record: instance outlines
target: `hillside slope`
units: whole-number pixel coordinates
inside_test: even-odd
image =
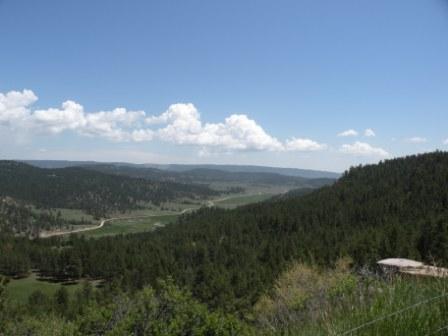
[[[158,181],[170,181],[179,183],[198,184],[209,184],[213,183],[234,184],[239,183],[255,185],[287,186],[291,188],[316,188],[333,183],[335,179],[323,178],[306,178],[294,176],[283,175],[275,173],[257,172],[232,172],[215,169],[205,168],[199,168],[183,171],[169,171],[152,168],[148,168],[109,164],[95,164],[83,166],[84,168],[105,173],[153,180]]]
[[[260,173],[267,173],[298,177],[314,179],[326,178],[331,179],[336,179],[340,177],[339,173],[315,170],[292,168],[287,168],[247,165],[231,165],[209,164],[137,164],[122,162],[106,162],[84,161],[49,160],[22,160],[22,162],[41,168],[62,168],[82,166],[102,165],[137,168],[150,168],[168,173],[180,173],[198,169],[206,169],[217,170],[227,172]]]
[[[292,168],[287,168],[263,166],[247,165],[203,164],[169,164],[165,165],[159,164],[145,164],[145,166],[173,172],[183,172],[198,169],[207,169],[218,170],[227,172],[258,173],[268,173],[307,178],[323,178],[336,179],[340,177],[339,173],[315,170]]]
[[[292,260],[312,261],[324,265],[330,265],[340,256],[350,255],[358,266],[371,265],[381,258],[394,256],[419,259],[448,265],[448,153],[437,152],[387,161],[379,164],[353,168],[332,186],[323,188],[310,194],[267,203],[249,206],[231,211],[214,210],[206,209],[187,218],[177,225],[171,226],[157,233],[157,239],[177,256],[175,272],[177,278],[193,287],[196,293],[206,300],[218,306],[226,303],[218,301],[227,295],[237,302],[254,297],[276,278],[279,272]],[[208,269],[206,280],[202,281],[204,269]],[[186,275],[193,269],[195,276]],[[218,271],[209,273],[212,267]]]
[[[183,216],[177,224],[173,224],[152,233],[88,241],[72,240],[72,248],[64,258],[80,260],[84,276],[111,278],[119,277],[129,286],[139,287],[147,283],[155,283],[156,279],[171,276],[179,283],[190,288],[196,296],[211,306],[229,310],[242,309],[252,305],[263,291],[269,288],[280,272],[293,260],[310,261],[323,265],[330,265],[340,256],[351,256],[358,266],[370,265],[380,258],[394,256],[436,261],[442,264],[448,264],[448,153],[438,152],[387,161],[380,164],[353,168],[332,186],[304,195],[242,207],[235,210],[210,209],[206,208],[190,215]],[[57,273],[58,269],[53,269],[51,259],[59,257],[53,253],[38,260],[34,259],[34,267],[46,269],[49,273]]]
[[[169,182],[151,181],[102,173],[77,167],[54,169],[44,169],[13,161],[0,161],[0,196],[7,196],[45,208],[63,208],[82,209],[89,213],[101,216],[112,211],[123,211],[140,207],[140,203],[150,202],[157,204],[182,197],[201,198],[219,194],[204,186],[191,185]]]

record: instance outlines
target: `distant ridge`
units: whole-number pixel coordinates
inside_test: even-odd
[[[9,197],[42,208],[56,208],[79,209],[98,217],[119,211],[123,212],[134,209],[140,209],[141,205],[150,202],[155,205],[184,198],[195,199],[202,199],[221,194],[217,191],[212,189],[205,185],[178,183],[171,181],[165,181],[149,180],[137,177],[113,174],[92,169],[88,169],[83,166],[75,165],[63,167],[67,163],[57,162],[57,168],[40,168],[24,162],[0,160],[0,198]],[[46,162],[40,162],[43,167],[54,163]],[[92,165],[96,167],[100,165]]]
[[[209,164],[137,164],[122,162],[107,162],[85,161],[53,160],[16,160],[41,168],[62,168],[91,165],[102,165],[106,164],[120,166],[126,166],[140,168],[153,168],[173,172],[182,172],[200,169],[206,169],[219,170],[227,172],[254,173],[271,173],[289,176],[308,178],[324,178],[335,179],[339,178],[342,174],[333,172],[316,170],[262,166],[250,165],[231,165]]]
[[[79,161],[57,160],[16,160],[14,161],[26,163],[33,166],[40,168],[51,169],[55,169],[72,167],[88,165],[94,164],[98,163],[94,161]]]
[[[196,169],[209,169],[220,170],[228,172],[243,172],[272,173],[290,176],[309,178],[327,178],[336,179],[340,177],[340,173],[325,171],[304,169],[292,168],[286,168],[265,166],[249,165],[231,165],[209,164],[145,164],[145,166],[164,170],[181,172]]]

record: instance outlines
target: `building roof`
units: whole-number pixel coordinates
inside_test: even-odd
[[[421,267],[425,265],[421,262],[409,259],[401,258],[387,258],[389,259],[384,259],[377,262],[378,264],[386,266],[392,266],[402,268],[411,267],[415,268],[416,267]]]
[[[409,269],[403,270],[402,273],[417,275],[428,276],[445,278],[448,277],[448,269],[432,266],[424,266],[424,267]]]

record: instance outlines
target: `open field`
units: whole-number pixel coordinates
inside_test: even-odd
[[[259,194],[236,195],[212,201],[214,206],[226,208],[230,209],[249,204],[264,201],[274,196],[274,194],[258,193]]]
[[[39,290],[48,295],[51,296],[62,286],[66,287],[71,296],[75,291],[81,287],[80,283],[68,284],[63,285],[60,283],[56,283],[50,282],[43,280],[39,280],[36,274],[32,273],[31,275],[25,278],[19,279],[11,279],[7,286],[7,293],[8,297],[14,302],[20,304],[26,303],[29,297],[34,291]]]
[[[260,183],[259,184],[251,183],[227,182],[212,182],[208,185],[213,189],[218,190],[226,190],[233,187],[239,187],[244,189],[244,193],[239,195],[248,194],[254,194],[258,193],[269,194],[281,194],[297,187],[292,185],[288,186],[280,186],[268,184],[264,184]]]
[[[106,222],[103,227],[96,230],[86,231],[82,233],[85,237],[90,237],[97,238],[111,235],[135,233],[151,231],[159,227],[175,221],[182,212],[193,211],[204,205],[199,203],[188,204],[178,203],[173,203],[169,205],[165,205],[159,209],[146,209],[136,210],[126,214],[117,215],[117,217],[137,217],[135,218],[129,218],[117,219]],[[227,208],[233,208],[244,205],[263,201],[273,196],[273,194],[256,194],[244,195],[238,194],[226,197],[208,201],[206,205]],[[175,209],[178,211],[173,211]]]
[[[204,205],[231,208],[265,200],[273,196],[273,194],[261,193],[255,194],[237,194],[219,198],[203,203],[196,202],[174,203],[166,204],[159,208],[142,209],[123,214],[117,214],[113,217],[124,217],[105,222],[101,228],[83,232],[77,234],[90,238],[97,238],[114,235],[147,232],[175,221],[182,212],[192,211]],[[39,290],[50,296],[54,294],[59,288],[61,284],[38,279],[37,274],[33,273],[29,277],[21,279],[12,279],[8,285],[8,295],[14,302],[21,303],[26,303],[29,297],[35,290]],[[78,219],[85,215],[82,211],[62,209],[64,218],[69,218]],[[73,293],[81,286],[78,284],[65,285],[69,293]],[[127,217],[136,217],[134,218],[125,218]]]
[[[66,220],[69,220],[82,221],[82,220],[90,222],[94,222],[95,220],[92,215],[90,215],[79,209],[71,209],[59,208],[55,208],[51,210],[55,212],[60,212],[62,218]],[[43,210],[33,207],[33,210],[38,213],[42,211]]]
[[[95,230],[87,231],[82,233],[85,237],[89,237],[96,238],[113,235],[134,233],[145,232],[154,230],[158,226],[162,226],[175,220],[178,216],[178,214],[168,214],[164,215],[156,216],[144,218],[120,219],[107,222],[104,226],[99,229]]]
[[[88,217],[94,225],[81,225],[57,232],[41,232],[41,237],[45,238],[57,235],[79,234],[88,237],[96,238],[113,235],[135,233],[152,231],[158,227],[165,225],[176,220],[178,216],[184,213],[196,210],[203,206],[215,206],[230,209],[249,204],[264,201],[277,194],[259,191],[255,193],[234,194],[202,201],[194,200],[185,200],[177,202],[165,203],[158,207],[147,203],[146,208],[139,209],[124,213],[112,213],[109,219],[103,219],[100,225],[92,217]],[[86,218],[84,213],[78,210],[60,209],[64,217],[75,219]]]
[[[159,206],[149,206],[142,209],[132,210],[128,212],[124,213],[119,213],[111,214],[111,217],[120,217],[143,216],[164,215],[173,214],[177,214],[182,211],[186,209],[198,208],[205,203],[202,201],[195,201],[189,200],[184,202],[168,202],[164,203]]]

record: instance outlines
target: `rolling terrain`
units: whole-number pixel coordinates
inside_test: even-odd
[[[99,217],[129,217],[143,211],[150,217],[162,212],[160,215],[178,215],[185,206],[195,209],[205,206],[219,206],[230,208],[266,199],[294,188],[315,188],[334,182],[330,178],[311,179],[268,173],[229,172],[209,169],[196,169],[184,172],[172,172],[132,165],[114,164],[88,164],[81,162],[39,161],[41,168],[20,162],[10,161],[0,161],[0,196],[3,200],[0,215],[10,217],[2,222],[2,229],[30,236],[37,236],[41,230],[44,236],[52,235],[51,230],[58,234],[69,232],[85,232],[99,226]],[[141,231],[147,231],[146,225],[141,225]],[[138,232],[137,224],[131,232]],[[123,233],[128,231],[116,230]]]
[[[189,165],[175,164],[162,165],[152,164],[146,164],[144,166],[156,168],[163,170],[177,172],[183,172],[198,169],[205,169],[218,170],[227,172],[248,173],[268,173],[299,177],[308,178],[324,178],[335,179],[339,178],[341,174],[333,172],[314,170],[291,168],[245,165],[229,165],[207,164],[193,164]]]
[[[208,164],[149,164],[135,164],[123,162],[118,162],[104,163],[92,161],[77,161],[55,160],[23,160],[21,161],[37,167],[44,168],[63,168],[81,166],[101,165],[137,168],[152,168],[159,171],[172,172],[187,172],[192,170],[201,169],[219,170],[224,172],[247,173],[269,173],[289,176],[293,176],[313,179],[316,178],[321,178],[336,179],[340,177],[340,173],[315,170],[261,166],[245,165],[230,165]]]
[[[30,161],[25,162],[34,166],[44,168],[58,168],[79,167],[103,173],[144,179],[162,182],[173,182],[185,184],[196,184],[209,186],[213,189],[228,192],[239,192],[259,190],[274,194],[297,188],[316,188],[333,183],[341,175],[336,173],[310,170],[279,168],[256,166],[207,165],[163,165],[116,163],[108,163],[69,161]]]
[[[139,302],[145,297],[152,302],[162,302],[169,297],[174,309],[179,309],[189,316],[204,316],[187,310],[199,302],[203,314],[225,312],[227,317],[216,317],[225,324],[229,320],[240,335],[311,335],[342,334],[367,323],[365,335],[390,334],[398,330],[407,335],[418,335],[442,327],[447,313],[445,280],[423,279],[384,279],[375,273],[375,261],[389,257],[405,257],[448,266],[448,152],[436,152],[384,161],[376,165],[352,167],[334,184],[314,190],[297,191],[262,202],[229,209],[202,207],[195,212],[183,214],[172,224],[150,231],[157,222],[147,223],[148,232],[90,238],[74,236],[63,239],[58,238],[30,240],[9,235],[0,236],[0,271],[15,275],[25,275],[35,268],[46,278],[65,279],[105,279],[105,287],[96,291],[104,297],[90,303],[91,307],[103,306],[108,301],[113,308],[118,287],[126,293],[128,301]],[[124,326],[138,326],[145,313],[126,308],[120,321]],[[397,315],[393,324],[385,319],[371,325],[369,321],[402,309],[409,313]],[[86,325],[73,322],[79,330],[93,332]],[[68,309],[63,318],[73,321],[72,316],[77,314]],[[98,316],[95,325],[107,326],[107,321]],[[114,314],[119,309],[117,305],[108,312]],[[417,302],[423,307],[411,310]],[[422,305],[437,300],[431,307]],[[326,313],[316,315],[316,308]],[[171,316],[167,323],[174,323]]]
[[[205,186],[179,183],[164,181],[154,181],[102,173],[78,167],[74,167],[55,169],[44,169],[13,161],[0,161],[0,197],[8,197],[40,207],[49,209],[54,208],[80,209],[88,213],[99,217],[115,211],[124,211],[141,208],[146,203],[158,205],[164,202],[185,198],[192,199],[204,199],[208,197],[219,195],[220,193]]]

